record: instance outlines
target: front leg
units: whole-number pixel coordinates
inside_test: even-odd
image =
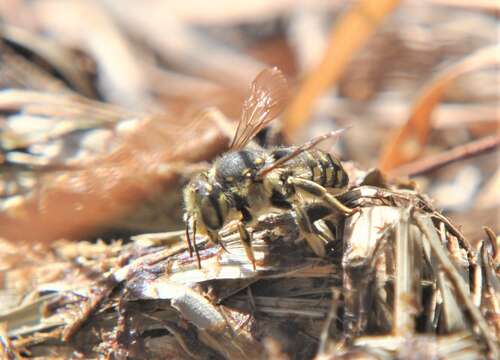
[[[289,184],[306,192],[309,194],[318,198],[333,208],[335,208],[343,213],[347,216],[352,215],[358,211],[358,208],[351,209],[343,204],[326,190],[324,187],[312,181],[295,177],[290,177],[286,180]]]
[[[255,259],[252,247],[252,237],[251,233],[247,230],[244,223],[240,220],[237,224],[240,237],[240,241],[241,241],[245,250],[246,256],[252,264],[254,272],[256,269]]]

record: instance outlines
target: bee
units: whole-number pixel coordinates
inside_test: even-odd
[[[349,178],[340,161],[326,152],[312,148],[319,142],[338,133],[334,132],[318,137],[298,147],[279,147],[266,150],[246,147],[255,135],[281,113],[287,100],[287,82],[282,73],[276,68],[264,70],[256,77],[251,86],[250,94],[243,106],[242,114],[228,152],[216,160],[210,169],[195,176],[186,186],[183,193],[185,210],[186,236],[190,254],[196,253],[199,268],[201,264],[195,240],[196,232],[208,237],[209,240],[224,247],[219,232],[228,223],[235,221],[247,257],[256,270],[255,259],[252,248],[252,236],[251,227],[256,215],[273,208],[293,211],[301,234],[315,253],[321,257],[325,256],[324,243],[315,231],[304,207],[307,201],[319,201],[348,215],[352,215],[355,210],[347,207],[334,197],[347,189]]]

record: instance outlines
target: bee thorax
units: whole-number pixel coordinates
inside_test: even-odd
[[[249,179],[253,178],[257,172],[264,164],[261,153],[257,151],[241,150],[242,151],[232,152],[226,154],[216,161],[214,166],[215,172],[215,180],[223,184],[239,183],[244,179]]]

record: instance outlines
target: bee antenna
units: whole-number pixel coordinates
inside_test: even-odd
[[[193,248],[189,232],[189,225],[191,222],[192,218],[191,214],[186,221],[185,234],[188,245],[190,257],[194,256],[193,255]]]
[[[196,255],[198,267],[198,269],[201,269],[201,262],[198,250],[196,243],[196,226],[197,224],[196,219],[193,219],[193,242],[194,248]]]
[[[319,143],[329,138],[337,137],[343,132],[353,126],[348,126],[338,130],[332,131],[326,134],[316,137],[305,143],[301,146],[297,148],[289,154],[279,159],[270,165],[260,170],[257,174],[257,178],[261,179],[271,171],[281,166],[285,163],[299,155],[301,153],[310,149],[314,147]]]

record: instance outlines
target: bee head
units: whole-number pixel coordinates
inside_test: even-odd
[[[224,224],[228,211],[228,201],[220,185],[211,183],[206,175],[202,174],[189,183],[184,192],[184,199],[186,214],[186,222],[196,222],[196,226],[202,234],[209,235],[213,241],[217,241],[214,237],[218,230],[220,230]]]

